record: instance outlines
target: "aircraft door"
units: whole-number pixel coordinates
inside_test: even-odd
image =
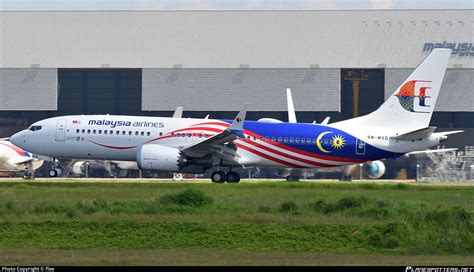
[[[65,141],[66,124],[67,120],[63,119],[59,119],[57,122],[56,132],[55,136],[55,140],[58,141],[62,142]]]

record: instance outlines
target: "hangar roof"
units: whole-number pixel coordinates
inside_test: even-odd
[[[354,10],[350,11],[32,11],[0,11],[0,68],[40,67],[45,68],[73,68],[77,67],[96,68],[104,67],[157,68],[183,67],[188,68],[308,68],[312,67],[329,68],[414,68],[436,43],[456,48],[449,64],[450,68],[474,68],[474,10]]]

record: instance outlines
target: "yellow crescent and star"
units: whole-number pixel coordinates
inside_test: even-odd
[[[334,135],[331,139],[331,146],[335,149],[342,149],[344,146],[345,145],[345,141],[344,137],[341,136],[343,135]],[[319,150],[325,153],[331,153],[332,151],[327,150],[322,146],[321,141],[323,137],[327,134],[331,134],[333,132],[328,131],[320,133],[316,140],[316,144]]]

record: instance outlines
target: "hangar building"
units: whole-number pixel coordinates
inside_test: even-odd
[[[366,114],[375,109],[391,94],[422,59],[435,47],[451,47],[453,51],[432,122],[439,130],[466,129],[466,133],[452,136],[448,146],[474,145],[474,10],[356,10],[349,11],[6,11],[0,12],[0,137],[6,137],[37,120],[58,115],[107,113],[115,114],[170,116],[176,106],[184,106],[184,117],[232,118],[244,102],[250,103],[248,119],[253,120],[263,117],[272,117],[287,121],[285,89],[292,88],[298,120],[302,122],[320,122],[329,115],[332,122]]]

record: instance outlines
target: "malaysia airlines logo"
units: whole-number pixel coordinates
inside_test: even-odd
[[[425,111],[420,110],[421,107],[429,107],[431,106],[426,104],[426,99],[432,97],[427,95],[427,91],[431,89],[431,87],[425,86],[426,84],[432,82],[427,80],[410,80],[401,87],[399,92],[395,95],[398,99],[401,106],[406,110],[410,112],[429,113]],[[416,88],[418,88],[418,94],[415,93]],[[418,103],[416,103],[416,98],[418,98]],[[423,84],[416,84],[421,83]]]

